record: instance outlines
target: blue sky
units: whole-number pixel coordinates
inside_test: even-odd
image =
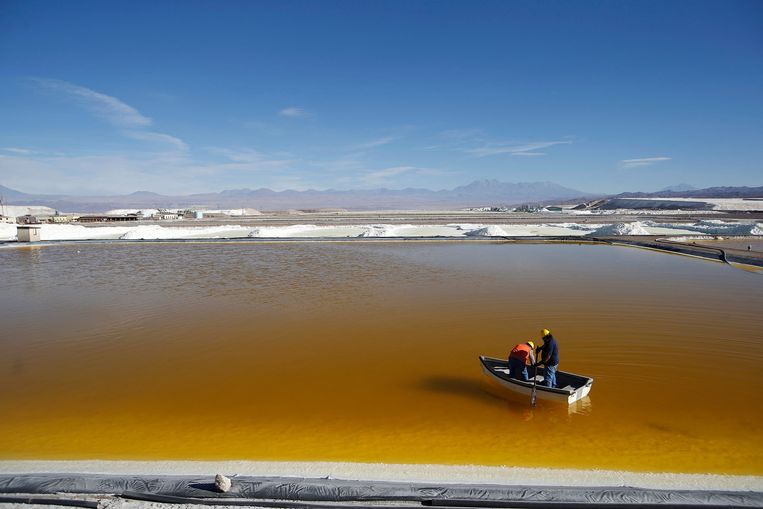
[[[574,2],[320,1],[45,2],[4,0],[0,4],[0,184],[27,192],[97,194],[148,190],[169,194],[265,187],[276,189],[401,187],[450,188],[486,177],[508,182],[551,181],[588,192],[652,190],[683,182],[698,186],[763,184],[763,2],[641,1]]]

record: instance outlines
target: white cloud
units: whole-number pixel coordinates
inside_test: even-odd
[[[300,175],[292,169],[290,160],[268,158],[255,151],[231,150],[227,156],[220,153],[221,158],[203,162],[189,158],[185,153],[177,152],[154,154],[58,155],[30,156],[0,155],[0,173],[3,177],[3,185],[27,192],[74,194],[123,194],[140,188],[166,194],[184,194],[217,190],[224,185],[241,186],[243,182],[250,182],[248,174],[257,174],[256,183],[271,186],[298,179]]]
[[[470,140],[480,138],[484,135],[484,130],[477,128],[468,128],[464,129],[453,129],[440,132],[440,137],[451,140]]]
[[[230,161],[222,164],[232,168],[231,162],[237,164],[246,166],[251,169],[258,168],[267,168],[286,167],[292,164],[294,161],[290,154],[284,154],[266,155],[259,151],[249,148],[235,149],[220,147],[208,147],[207,151],[211,153],[222,157]]]
[[[460,152],[478,158],[506,154],[513,156],[526,156],[535,157],[547,155],[540,150],[559,145],[571,145],[575,139],[571,136],[566,136],[561,139],[546,141],[534,141],[528,142],[524,141],[491,139],[483,129],[474,128],[456,129],[439,132],[439,142],[422,148],[422,150],[448,150]]]
[[[157,132],[145,131],[130,130],[123,133],[129,137],[138,140],[152,142],[166,143],[171,145],[180,150],[185,151],[190,147],[182,140],[176,137],[166,134]]]
[[[255,130],[268,135],[282,135],[285,131],[281,128],[271,123],[258,120],[244,120],[240,121],[234,121],[232,122],[243,127],[247,129]]]
[[[377,147],[385,145],[390,143],[397,138],[391,136],[387,136],[367,141],[350,147],[349,150],[352,151],[360,151]]]
[[[536,151],[546,148],[558,145],[571,144],[572,140],[559,140],[557,141],[543,141],[520,144],[503,142],[497,142],[489,143],[479,147],[460,149],[464,152],[478,158],[502,154],[509,154],[513,156],[526,156],[524,155],[538,156],[545,155],[545,153]]]
[[[324,160],[316,160],[310,161],[310,165],[324,169],[331,172],[356,172],[361,171],[367,168],[366,162],[362,158],[362,154],[350,154],[336,159]]]
[[[294,118],[305,117],[309,116],[308,112],[301,108],[292,106],[293,107],[288,107],[283,109],[279,111],[279,115],[286,117]]]
[[[366,180],[380,180],[385,179],[405,173],[411,172],[417,170],[418,168],[411,166],[397,166],[375,171],[370,173],[366,175]]]
[[[50,79],[37,79],[33,81],[48,89],[63,92],[96,115],[119,127],[145,127],[152,124],[152,120],[141,114],[134,108],[114,97],[77,85],[62,80]]]
[[[372,171],[362,174],[359,179],[345,179],[345,181],[359,181],[366,185],[377,185],[388,184],[391,179],[405,175],[432,176],[441,176],[451,172],[430,168],[425,168],[414,166],[396,166]]]
[[[33,153],[33,151],[28,149],[23,148],[11,147],[3,147],[1,150],[15,154],[24,155],[28,155]]]
[[[116,98],[79,85],[56,79],[33,79],[34,82],[47,89],[63,93],[74,100],[95,115],[107,121],[113,125],[122,128],[121,133],[130,138],[146,142],[167,144],[181,151],[186,151],[190,148],[184,141],[177,137],[168,134],[145,130],[153,123],[151,119],[143,115],[136,109]]]
[[[175,185],[182,190],[185,181],[172,171],[163,171],[168,167],[163,161],[118,155],[100,155],[96,156],[82,155],[26,157],[8,156],[0,156],[0,171],[3,175],[3,184],[15,189],[30,193],[83,194],[104,194],[115,193],[122,194],[136,189],[166,190],[172,180],[176,180]]]
[[[659,162],[667,161],[672,160],[672,157],[659,156],[657,157],[652,157],[620,160],[620,166],[626,169],[639,167],[652,165]]]

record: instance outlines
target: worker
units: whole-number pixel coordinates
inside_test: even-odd
[[[535,359],[534,352],[535,346],[532,341],[527,341],[529,342],[516,345],[512,350],[508,358],[510,374],[510,377],[524,381],[528,381],[528,377],[527,366],[535,365]]]
[[[544,378],[541,384],[548,387],[556,387],[556,374],[559,362],[559,351],[557,342],[549,330],[544,328],[541,332],[543,344],[537,348],[536,353],[538,353],[538,364],[544,365]]]

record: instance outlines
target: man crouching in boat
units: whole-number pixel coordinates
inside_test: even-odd
[[[541,384],[548,387],[556,387],[556,373],[559,362],[559,350],[556,340],[548,329],[544,329],[541,331],[543,343],[537,350],[538,356],[538,364],[543,364],[545,367],[544,374],[544,378]]]
[[[528,341],[527,343],[519,344],[514,347],[511,352],[508,359],[510,373],[510,377],[524,381],[528,381],[528,375],[527,366],[532,366],[535,362],[534,352],[535,346],[532,341]]]

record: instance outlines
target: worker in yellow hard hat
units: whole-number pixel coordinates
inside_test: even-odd
[[[510,377],[524,381],[529,381],[527,367],[535,364],[535,355],[534,357],[535,344],[531,341],[516,345],[512,350],[508,359],[510,373]]]
[[[544,376],[541,384],[550,387],[556,387],[556,374],[559,362],[559,349],[556,340],[549,329],[543,328],[541,332],[543,343],[536,350],[538,357],[538,364],[544,365]]]

